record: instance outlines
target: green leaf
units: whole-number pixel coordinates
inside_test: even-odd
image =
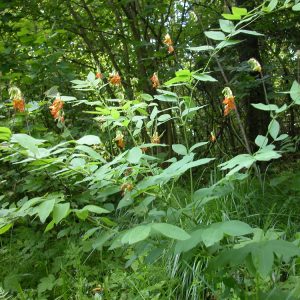
[[[141,94],[140,96],[143,100],[151,102],[149,101],[153,101],[153,97],[151,95],[147,94]]]
[[[231,46],[237,44],[241,42],[241,40],[226,40],[224,41],[223,41],[216,46],[216,49],[220,49]]]
[[[191,51],[199,52],[204,51],[209,51],[214,50],[214,47],[206,45],[205,46],[191,47],[186,48]]]
[[[146,239],[150,235],[151,229],[151,225],[141,225],[127,231],[123,236],[120,241],[124,244],[130,244],[130,245],[141,241]]]
[[[200,142],[195,144],[190,148],[189,152],[191,152],[197,148],[208,144],[208,142]]]
[[[120,118],[120,114],[116,109],[112,109],[111,111],[111,115],[114,120],[116,120]]]
[[[232,11],[233,15],[243,16],[248,14],[247,10],[246,8],[232,7]]]
[[[171,117],[169,114],[162,114],[164,115],[160,115],[157,120],[157,121],[162,122],[164,122],[172,118]]]
[[[153,223],[155,224],[151,224],[151,229],[162,234],[163,235],[172,239],[181,240],[186,240],[190,238],[190,235],[187,233],[182,229],[174,225],[169,224],[165,223]]]
[[[300,3],[296,4],[292,7],[293,12],[294,11],[300,11]]]
[[[191,74],[190,70],[186,69],[182,69],[178,71],[177,70],[175,74],[177,78],[178,77],[183,77],[187,76],[190,77],[191,75]]]
[[[248,255],[251,254],[253,264],[256,269],[261,276],[265,278],[270,275],[274,261],[274,253],[280,258],[282,257],[285,262],[287,262],[294,256],[300,256],[300,249],[292,243],[286,241],[280,240],[272,240],[264,241],[266,240],[258,242],[251,242],[242,247],[234,249],[226,250],[220,253],[218,257],[217,257],[210,262],[209,269],[221,269],[228,265],[234,266],[239,265],[245,263],[245,260]]]
[[[260,161],[269,161],[273,159],[277,159],[281,157],[281,154],[273,150],[266,149],[262,149],[255,153],[254,156],[255,160]]]
[[[37,208],[37,212],[41,222],[43,223],[45,222],[47,218],[53,210],[55,203],[55,199],[51,199],[53,200],[48,200],[41,203]]]
[[[275,141],[281,141],[287,138],[289,136],[286,134],[282,134],[276,138]]]
[[[108,231],[100,234],[102,235],[94,241],[92,245],[93,249],[101,250],[106,241],[108,241],[111,237],[115,235],[116,234],[112,231]]]
[[[181,155],[187,155],[187,150],[185,146],[181,144],[173,144],[172,147],[173,151],[178,154]]]
[[[78,144],[83,145],[93,145],[100,144],[101,142],[99,137],[94,135],[87,135],[85,136],[84,136],[75,142]]]
[[[98,214],[108,213],[111,212],[107,210],[98,206],[94,205],[88,205],[84,206],[81,210],[82,211],[87,211]]]
[[[100,230],[100,227],[94,227],[90,229],[86,232],[84,234],[82,238],[83,242],[84,241],[90,238],[96,231]]]
[[[181,115],[182,117],[186,116],[191,113],[197,111],[202,108],[208,106],[206,105],[202,105],[204,106],[196,107],[187,108],[183,111],[182,111]]]
[[[67,216],[70,208],[70,203],[57,203],[59,204],[55,204],[53,211],[53,219],[56,224],[57,224],[63,219]]]
[[[211,39],[216,40],[224,41],[226,38],[224,33],[220,31],[206,31],[204,32],[207,37]]]
[[[11,142],[16,142],[23,147],[31,151],[32,153],[37,154],[39,153],[38,145],[42,144],[45,140],[39,140],[32,137],[26,134],[13,134],[11,138]]]
[[[87,154],[93,159],[102,161],[103,163],[107,163],[106,162],[99,153],[94,150],[91,148],[85,145],[79,145],[75,147],[75,149],[83,152]]]
[[[83,167],[85,166],[85,160],[81,158],[74,158],[70,161],[70,165],[72,168]]]
[[[274,260],[273,250],[268,247],[264,247],[264,245],[260,246],[262,247],[259,246],[253,250],[252,255],[252,260],[255,267],[263,279],[264,278],[265,278],[271,273]]]
[[[12,134],[10,129],[6,127],[0,127],[0,140],[8,141],[10,138]]]
[[[76,214],[79,219],[84,220],[88,217],[89,213],[88,210],[74,210]]]
[[[290,92],[290,95],[293,101],[298,105],[300,105],[300,84],[295,80],[292,85]]]
[[[13,223],[10,223],[5,225],[1,227],[0,228],[0,235],[8,231],[13,225]]]
[[[139,147],[135,147],[130,150],[129,151],[127,157],[127,161],[132,164],[138,164],[143,154],[141,149]]]
[[[268,127],[268,130],[271,136],[275,141],[278,135],[280,130],[280,126],[278,121],[276,119],[272,119]]]
[[[222,31],[227,33],[231,33],[235,31],[235,28],[234,23],[228,20],[220,19],[219,21],[220,27]]]
[[[188,251],[197,246],[200,242],[204,243],[207,248],[217,243],[223,239],[224,235],[233,236],[233,237],[238,236],[246,235],[252,233],[253,233],[253,229],[247,224],[243,222],[236,220],[231,220],[229,221],[221,222],[212,224],[199,229],[190,233],[191,237],[190,239],[182,241],[178,241],[175,248],[176,253],[184,252]]]
[[[260,110],[267,111],[274,111],[278,110],[278,106],[273,104],[269,104],[267,105],[262,103],[259,103],[255,104],[250,104],[254,107]]]
[[[39,295],[40,294],[41,294],[47,290],[51,291],[53,288],[55,284],[55,278],[53,274],[51,274],[47,277],[45,277],[41,279],[40,278],[40,282],[37,287]]]
[[[88,76],[87,77],[87,81],[94,82],[95,80],[95,74],[93,72],[89,72]]]
[[[278,0],[271,0],[269,4],[266,9],[269,13],[270,12],[273,11],[276,7],[278,3]]]
[[[242,222],[238,220],[229,220],[231,221],[226,221],[222,223],[221,227],[223,231],[223,233],[228,235],[231,236],[239,236],[248,234],[253,233],[253,228],[252,228],[246,223]]]
[[[193,73],[192,76],[194,78],[197,80],[202,81],[207,81],[216,82],[217,80],[211,76],[207,74],[197,74]]]
[[[154,98],[160,101],[165,102],[175,102],[175,103],[177,102],[177,98],[171,95],[166,95],[166,94],[164,95],[155,95]]]
[[[241,154],[236,156],[230,160],[219,165],[219,168],[220,166],[222,170],[229,169],[233,169],[226,175],[231,175],[237,172],[243,168],[250,168],[255,161],[254,157],[252,155],[246,154]]]
[[[48,224],[46,227],[44,231],[45,233],[53,229],[55,224],[54,220],[53,220],[49,223]]]
[[[228,20],[241,20],[241,15],[227,14],[222,14],[223,17]]]
[[[199,243],[203,241],[202,239],[202,235],[203,229],[198,229],[200,230],[196,230],[190,233],[190,238],[186,240],[178,240],[175,246],[175,254],[180,254],[178,253],[186,252],[196,247]]]
[[[187,75],[183,76],[177,76],[164,83],[166,85],[171,85],[177,83],[189,83],[191,79],[191,76],[190,75]]]
[[[242,29],[235,32],[237,33],[234,34],[242,33],[250,35],[259,36],[263,36],[265,35],[256,31],[248,30],[242,30]]]
[[[268,138],[264,136],[260,135],[258,135],[255,140],[255,144],[261,148],[265,147],[268,143]]]

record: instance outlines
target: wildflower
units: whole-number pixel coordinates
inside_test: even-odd
[[[152,87],[155,88],[159,87],[160,85],[159,79],[158,78],[157,73],[153,73],[152,77],[150,79],[152,83]]]
[[[110,74],[109,81],[111,84],[116,85],[120,85],[121,83],[121,78],[119,74],[118,73],[117,71],[116,73],[114,73]]]
[[[174,52],[173,42],[169,34],[166,34],[164,39],[163,43],[168,46],[168,52],[169,54],[173,52]]]
[[[231,111],[236,109],[236,107],[234,99],[236,97],[234,97],[230,88],[227,87],[222,91],[225,97],[224,101],[223,99],[223,104],[225,104],[224,112],[224,116],[227,116]]]
[[[212,143],[216,142],[216,137],[213,131],[212,131],[210,136],[210,140]]]
[[[168,52],[170,55],[173,51],[174,53],[174,48],[171,44],[171,46],[168,46]]]
[[[102,73],[98,72],[96,74],[96,78],[98,79],[102,79],[103,77]]]
[[[13,106],[15,110],[15,111],[24,112],[25,110],[25,102],[23,98],[19,99],[13,99]]]
[[[262,70],[262,68],[259,62],[254,58],[250,58],[248,61],[249,64],[252,70],[252,71],[259,72],[259,74]]]
[[[122,149],[126,148],[125,147],[124,136],[121,132],[118,132],[114,140],[116,141],[118,147]]]
[[[151,143],[156,144],[160,144],[160,139],[161,135],[160,137],[157,132],[154,132],[153,136],[151,138]]]
[[[164,39],[163,43],[168,46],[174,45],[173,44],[173,42],[169,34],[166,34],[164,38]]]
[[[21,90],[19,88],[15,87],[11,87],[9,90],[9,93],[10,97],[13,101],[13,106],[15,110],[15,111],[24,112],[25,110],[25,102],[22,96]]]
[[[52,104],[49,108],[50,108],[50,112],[54,119],[58,119],[62,122],[64,122],[64,118],[61,114],[61,110],[62,110],[64,103],[61,99],[59,95],[58,95]]]
[[[121,185],[121,189],[123,196],[125,192],[128,191],[132,191],[133,189],[133,185],[130,183],[125,183]]]

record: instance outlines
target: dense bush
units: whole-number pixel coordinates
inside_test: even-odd
[[[4,5],[1,29],[4,33],[0,48],[0,57],[11,59],[1,67],[3,80],[1,109],[0,146],[1,173],[0,220],[1,263],[0,276],[0,299],[300,299],[299,270],[300,245],[298,204],[300,175],[297,160],[299,123],[296,114],[300,100],[300,83],[289,67],[298,62],[298,77],[300,56],[295,43],[291,43],[286,53],[280,52],[280,43],[293,42],[287,32],[282,41],[274,40],[270,24],[276,20],[288,28],[299,15],[300,5],[297,1],[271,1],[250,8],[246,0],[244,8],[227,5],[231,12],[212,16],[203,0],[193,4],[179,1],[148,4],[132,1],[103,3],[99,1],[67,1],[56,8],[51,1],[32,1],[28,18],[23,15],[29,8],[17,1]],[[195,27],[199,23],[205,36],[202,46],[193,47],[187,40],[188,35],[198,41]],[[113,44],[118,42],[110,27],[111,18],[118,20],[116,35],[121,39],[120,52],[116,54]],[[277,56],[282,68],[290,77],[283,80],[279,68],[271,69],[272,59]],[[245,55],[248,45],[258,50],[256,58]],[[95,50],[95,41],[103,45],[103,56]],[[269,47],[259,46],[258,42],[264,35]],[[199,3],[207,14],[199,19]],[[105,20],[99,30],[96,25],[102,15]],[[164,25],[174,34],[162,34]],[[261,57],[268,58],[269,65],[262,64]],[[98,34],[95,40],[89,26]],[[84,41],[87,53],[81,45],[80,37]],[[64,5],[70,15],[60,10]],[[216,2],[214,9],[220,9],[220,3]],[[141,21],[145,27],[137,28]],[[140,33],[145,28],[144,39]]]

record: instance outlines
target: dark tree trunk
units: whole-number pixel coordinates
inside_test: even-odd
[[[244,99],[244,102],[246,114],[246,125],[248,137],[251,145],[256,145],[254,144],[255,138],[260,134],[265,136],[269,122],[269,115],[265,112],[254,108],[251,104],[256,103],[266,103],[264,92],[261,84],[255,84],[247,90],[247,95]],[[241,62],[246,61],[251,58],[255,58],[261,63],[260,51],[259,47],[258,38],[255,36],[248,35],[244,35],[239,38],[244,41],[240,44],[239,49],[239,55]],[[252,9],[251,5],[253,5],[253,2],[249,6],[249,1],[245,0],[237,0],[236,2],[238,7],[246,7],[248,11]],[[260,78],[258,74],[254,72],[250,75],[257,79]]]

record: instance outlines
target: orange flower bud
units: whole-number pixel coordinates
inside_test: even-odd
[[[52,104],[49,108],[50,108],[50,112],[54,119],[59,119],[60,117],[60,113],[63,107],[64,103],[59,96],[54,100],[54,102]]]
[[[110,74],[109,81],[111,84],[116,85],[120,85],[121,83],[121,78],[119,74],[118,73],[117,71],[116,73]]]
[[[235,98],[232,93],[231,89],[229,87],[225,87],[222,91],[225,97],[224,101],[223,99],[223,104],[225,105],[224,110],[224,116],[227,116],[231,111],[236,109],[235,101],[234,98]]]
[[[103,77],[102,73],[98,72],[96,74],[96,78],[98,79],[102,79]]]
[[[124,136],[121,132],[118,132],[115,138],[115,142],[116,142],[118,147],[122,149],[126,148],[125,147]]]
[[[168,53],[170,54],[174,52],[174,48],[171,44],[168,48]]]
[[[13,99],[13,106],[15,110],[15,111],[24,112],[25,110],[25,102],[23,98],[19,99]]]

